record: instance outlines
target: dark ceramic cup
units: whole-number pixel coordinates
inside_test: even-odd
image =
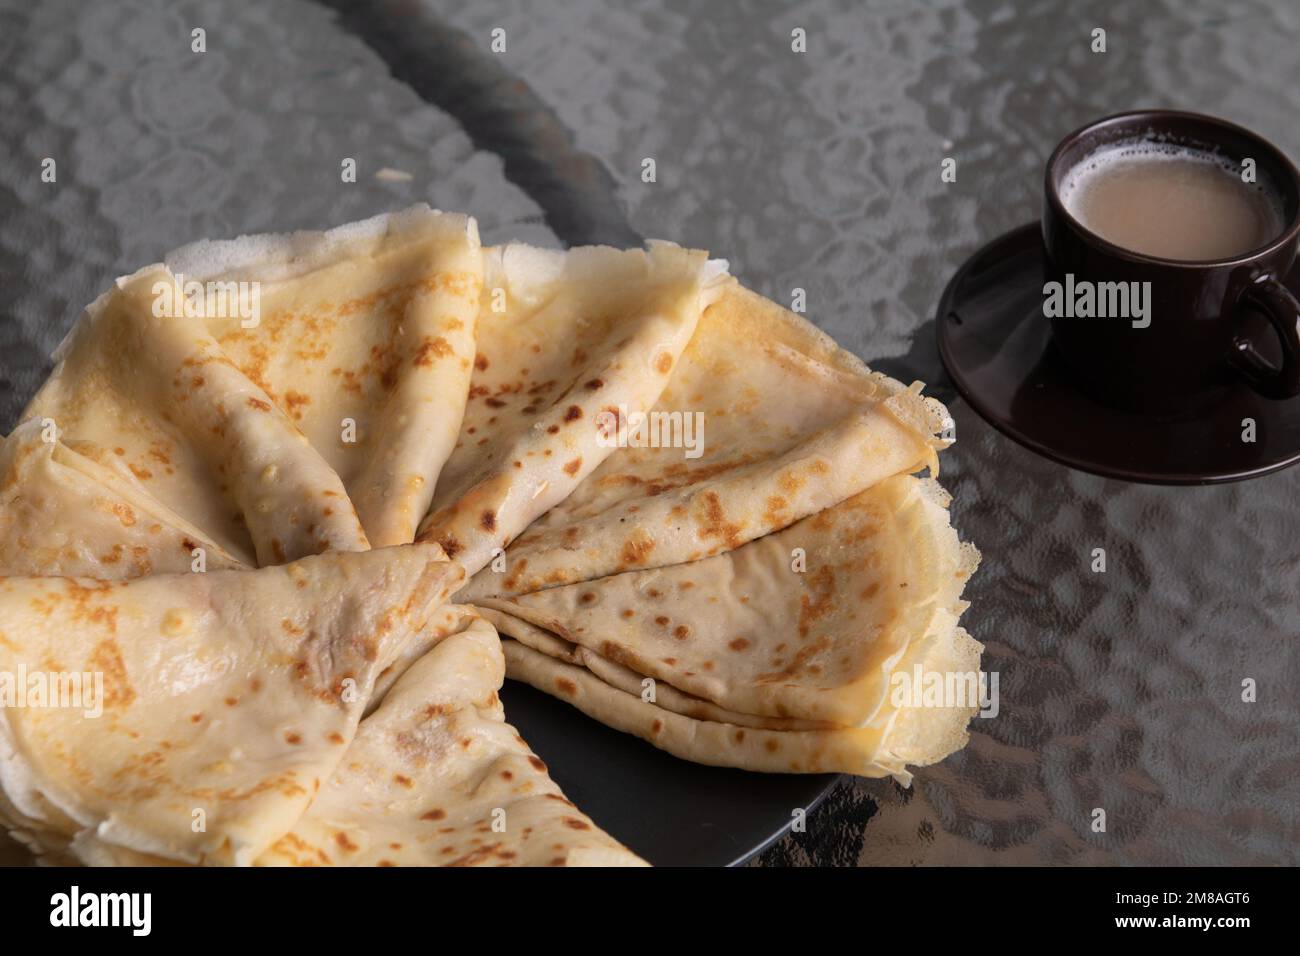
[[[1122,318],[1051,317],[1054,343],[1086,392],[1104,403],[1142,412],[1168,413],[1201,408],[1223,394],[1224,388],[1242,380],[1265,396],[1280,399],[1300,394],[1300,304],[1282,283],[1296,259],[1300,230],[1300,175],[1287,157],[1265,139],[1235,124],[1194,113],[1154,110],[1119,114],[1093,122],[1068,135],[1053,152],[1046,167],[1046,196],[1042,225],[1050,281],[1104,283],[1150,282],[1149,324],[1142,328]],[[1071,170],[1101,148],[1139,139],[1214,152],[1238,164],[1248,158],[1255,160],[1257,181],[1276,194],[1286,225],[1277,237],[1264,246],[1232,258],[1209,261],[1176,261],[1132,252],[1108,242],[1083,226],[1066,208],[1059,193]]]

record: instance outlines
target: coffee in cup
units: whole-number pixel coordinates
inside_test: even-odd
[[[1280,150],[1253,132],[1207,115],[1165,110],[1147,110],[1111,116],[1078,129],[1059,144],[1047,164],[1042,225],[1047,267],[1043,314],[1052,322],[1053,342],[1082,389],[1101,402],[1145,413],[1197,413],[1226,389],[1242,381],[1263,395],[1280,399],[1300,395],[1300,305],[1286,284],[1300,245],[1300,174]],[[1276,342],[1252,337],[1261,316]]]
[[[1261,182],[1254,166],[1239,166],[1225,156],[1175,144],[1139,139],[1106,146],[1073,167],[1059,189],[1064,207],[1087,229],[1115,245],[1140,254],[1181,261],[1200,261],[1230,258],[1263,247],[1282,233],[1285,224],[1281,202],[1270,184]]]

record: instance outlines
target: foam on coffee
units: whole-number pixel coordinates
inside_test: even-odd
[[[1227,258],[1255,250],[1280,235],[1285,225],[1282,208],[1273,191],[1262,182],[1243,183],[1240,166],[1228,157],[1179,145],[1142,140],[1115,144],[1093,153],[1070,170],[1058,190],[1068,211],[1091,231],[1117,246],[1143,254],[1184,261],[1201,261]]]

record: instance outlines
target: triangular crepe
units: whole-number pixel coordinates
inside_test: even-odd
[[[948,415],[942,405],[865,366],[804,319],[732,282],[723,296],[708,309],[640,438],[681,441],[661,447],[634,447],[637,435],[629,428],[627,447],[612,455],[566,499],[526,530],[510,547],[503,564],[480,571],[461,595],[462,600],[522,593],[634,569],[666,566],[721,553],[831,506],[892,475],[937,466],[936,451],[949,443],[939,436]]]
[[[584,668],[595,679],[640,704],[643,679],[656,682],[654,709],[665,720],[668,713],[706,723],[780,732],[830,734],[840,748],[855,747],[852,760],[840,769],[856,773],[886,765],[892,677],[918,654],[969,658],[956,618],[965,607],[959,596],[979,557],[972,547],[961,544],[947,521],[947,497],[934,481],[898,475],[827,510],[729,552],[690,563],[623,573],[579,584],[559,586],[508,599],[486,599],[481,603],[492,622],[527,649],[512,649],[511,672],[559,697],[573,697],[553,676],[570,672],[547,661]],[[841,735],[842,728],[878,728],[877,736]],[[811,754],[801,751],[797,760],[811,770]]]
[[[726,264],[668,243],[652,243],[647,251],[582,246],[563,253],[515,244],[487,250],[474,373],[459,439],[441,474],[429,515],[420,528],[420,538],[437,541],[472,574],[535,519],[562,500],[614,450],[613,436],[601,431],[601,410],[647,411],[661,395],[704,310],[722,290]]]
[[[13,577],[0,579],[0,675],[7,675],[18,702],[0,709],[0,785],[11,809],[5,814],[37,843],[55,846],[70,839],[85,857],[116,848],[186,862],[247,864],[294,825],[347,749],[379,671],[424,627],[432,610],[463,580],[463,571],[433,546],[411,546],[356,553],[330,553],[270,569],[158,575],[115,583],[73,578]]]
[[[233,241],[201,242],[170,253],[166,265],[189,280],[216,284],[255,283],[259,291],[259,320],[255,326],[241,316],[208,309],[207,326],[231,360],[283,410],[342,479],[373,547],[409,543],[427,510],[441,468],[457,437],[469,386],[483,266],[474,219],[418,206],[322,232],[246,236]]]
[[[339,478],[261,388],[236,369],[199,319],[187,314],[183,285],[162,266],[151,266],[123,279],[88,308],[56,354],[58,364],[22,417],[53,424],[64,442],[206,532],[219,545],[243,564],[275,564],[325,550],[362,550],[369,544]]]
[[[687,716],[658,706],[601,680],[593,672],[539,652],[515,640],[503,640],[509,676],[565,700],[589,716],[613,728],[632,734],[678,757],[698,763],[774,773],[846,773],[867,777],[891,776],[906,787],[912,779],[908,766],[931,765],[965,746],[968,739],[967,724],[978,708],[977,702],[956,706],[889,706],[861,727],[798,731],[755,728]],[[982,647],[958,626],[947,637],[916,642],[900,663],[905,672],[918,667],[925,673],[964,675],[977,670]]]
[[[441,866],[498,865],[644,865],[642,861],[604,833],[570,803],[547,774],[546,767],[505,720],[497,691],[504,677],[504,658],[495,630],[480,617],[465,616],[458,632],[444,638],[400,676],[373,714],[364,719],[342,762],[298,824],[258,859],[259,865]]]
[[[244,567],[199,530],[139,489],[57,440],[47,442],[40,421],[33,419],[19,426],[8,439],[0,440],[0,575],[54,575],[108,580],[191,570],[200,554],[207,570]]]

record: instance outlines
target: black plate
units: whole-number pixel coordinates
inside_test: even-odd
[[[962,266],[944,291],[936,318],[940,356],[958,391],[978,413],[1004,434],[1046,457],[1081,470],[1119,479],[1160,484],[1206,484],[1244,479],[1279,470],[1300,460],[1300,399],[1269,400],[1242,384],[1223,389],[1206,410],[1176,417],[1143,415],[1102,406],[1079,391],[1051,342],[1050,323],[1042,316],[1043,246],[1037,222],[1010,232],[983,247]],[[1250,417],[1256,423],[1255,443],[1242,442],[1243,420]],[[1300,263],[1286,278],[1287,287],[1300,296]]]
[[[810,813],[838,779],[837,775],[776,775],[705,766],[680,760],[635,737],[597,723],[569,705],[518,682],[507,680],[501,694],[507,717],[547,766],[568,797],[602,828],[652,864],[663,866],[740,865],[786,832],[792,820],[792,810],[802,807]]]

